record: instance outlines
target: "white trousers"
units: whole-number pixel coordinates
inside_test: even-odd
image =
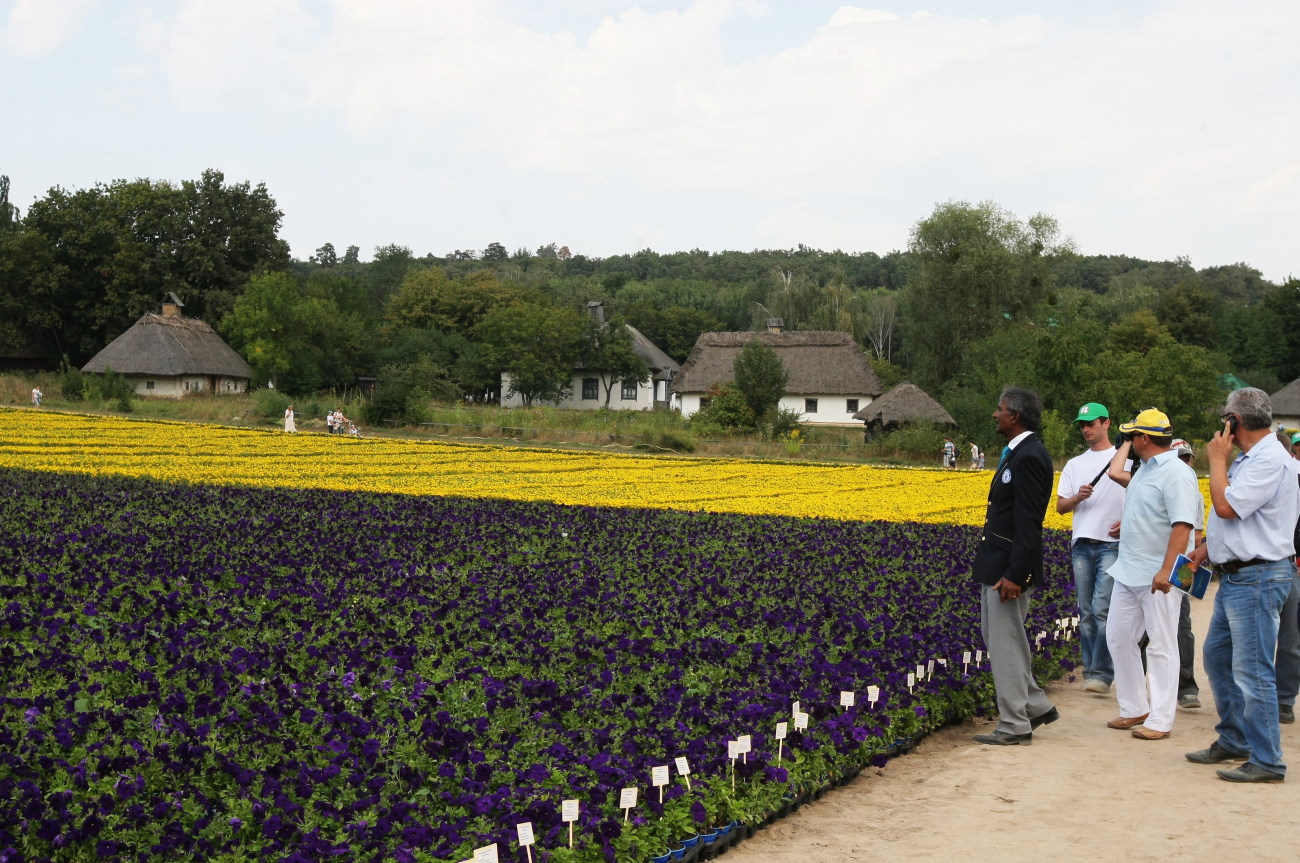
[[[1114,581],[1106,633],[1107,645],[1114,661],[1116,693],[1122,718],[1149,715],[1144,724],[1154,731],[1171,731],[1176,713],[1179,675],[1179,655],[1177,645],[1177,631],[1182,594],[1173,589],[1168,593],[1152,593],[1149,585],[1134,587]],[[1147,673],[1144,677],[1139,643],[1145,631],[1150,639],[1146,649]],[[1149,681],[1150,698],[1146,690]]]

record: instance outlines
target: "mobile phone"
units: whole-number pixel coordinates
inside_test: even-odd
[[[1234,434],[1238,431],[1239,419],[1236,415],[1229,415],[1226,420],[1231,434]]]

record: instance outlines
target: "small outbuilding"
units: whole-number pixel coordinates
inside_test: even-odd
[[[82,368],[82,372],[95,373],[115,372],[131,381],[137,394],[146,396],[177,397],[192,393],[235,394],[247,392],[253,369],[210,326],[201,320],[185,317],[182,312],[183,304],[174,293],[168,293],[162,304],[162,314],[147,313],[130,328],[97,354]]]
[[[854,414],[854,418],[865,422],[867,434],[877,434],[893,430],[913,422],[929,422],[941,426],[956,427],[955,421],[942,405],[914,384],[904,381],[888,391]]]

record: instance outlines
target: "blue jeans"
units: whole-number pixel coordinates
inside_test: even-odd
[[[1274,660],[1281,609],[1292,586],[1294,563],[1289,559],[1248,567],[1232,574],[1222,574],[1203,651],[1204,666],[1213,691],[1220,719],[1216,727],[1221,747],[1239,754],[1249,753],[1251,762],[1273,773],[1285,775],[1286,767],[1282,760]]]
[[[1081,539],[1072,546],[1072,565],[1080,615],[1079,630],[1084,679],[1098,679],[1108,685],[1114,680],[1114,665],[1106,643],[1106,623],[1109,612],[1113,582],[1106,570],[1117,558],[1119,542],[1100,542],[1093,540]]]
[[[1278,704],[1283,705],[1294,705],[1300,690],[1300,572],[1293,576],[1290,592],[1282,608],[1278,636],[1276,662]]]

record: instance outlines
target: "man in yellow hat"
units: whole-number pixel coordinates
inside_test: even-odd
[[[1107,625],[1107,642],[1115,667],[1115,688],[1121,715],[1107,723],[1110,728],[1130,730],[1133,736],[1147,741],[1169,738],[1176,714],[1179,672],[1177,633],[1181,594],[1172,594],[1170,578],[1176,558],[1188,549],[1200,497],[1194,472],[1172,451],[1172,427],[1166,414],[1152,407],[1119,428],[1124,439],[1111,464],[1127,458],[1129,450],[1141,460],[1140,469],[1133,472],[1126,491],[1118,556],[1108,571],[1114,583]],[[1148,635],[1147,672],[1144,676],[1139,644],[1144,632]]]

